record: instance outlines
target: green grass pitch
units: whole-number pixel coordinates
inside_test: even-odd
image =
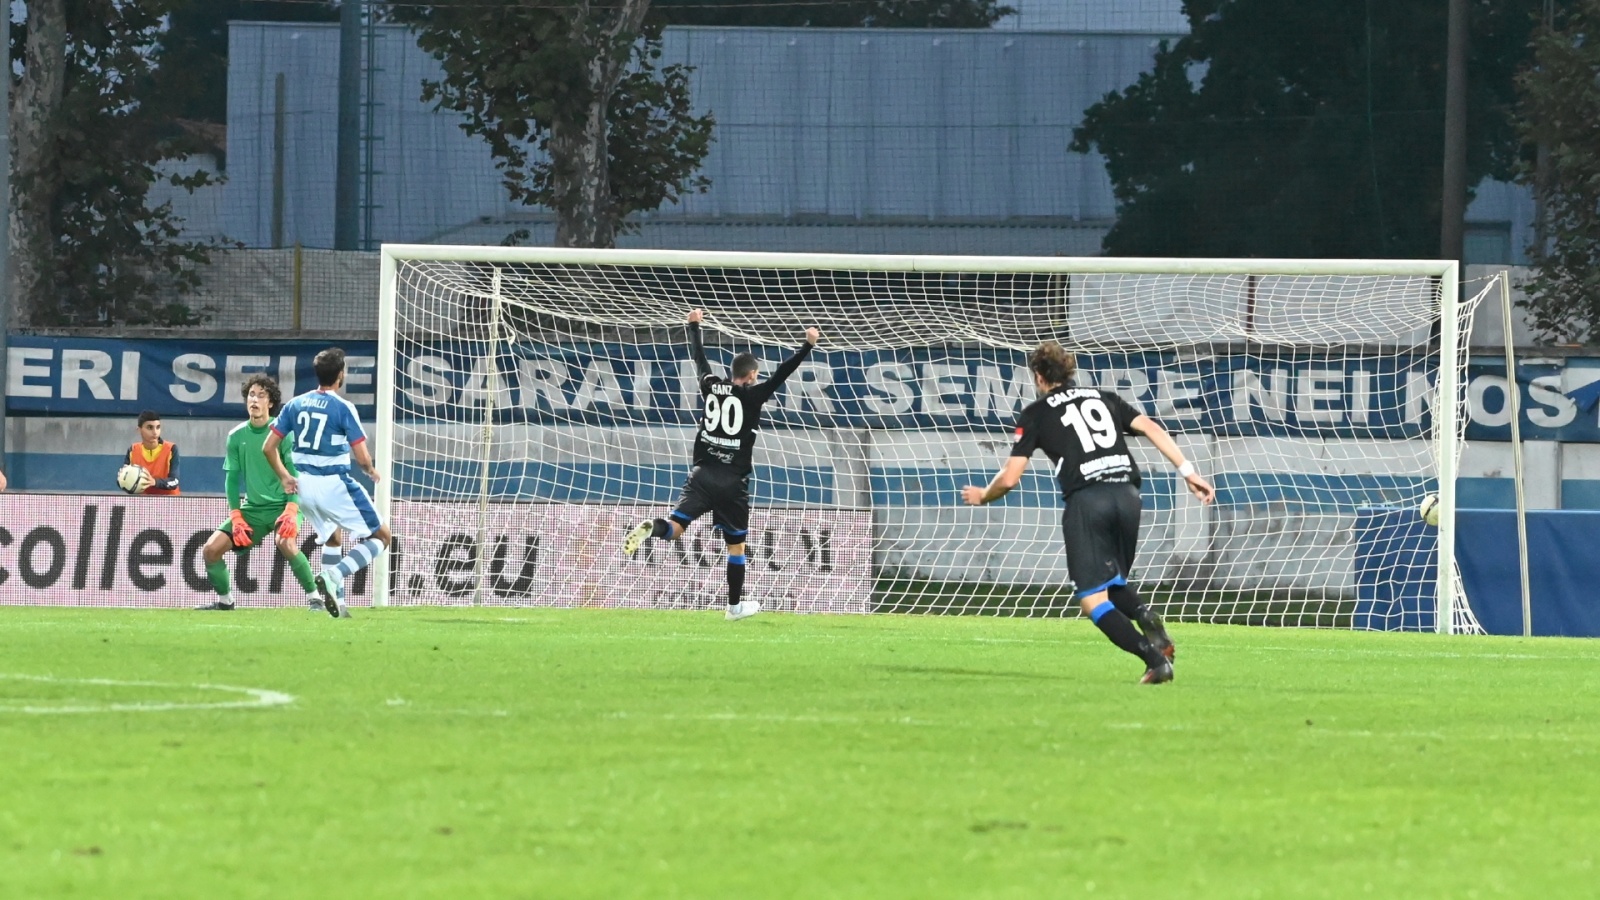
[[[347,622],[295,610],[197,612],[1,608],[0,621],[0,897],[1120,897],[1583,897],[1595,892],[1600,790],[1600,643],[1177,625],[1177,682],[1154,688],[1134,684],[1142,668],[1082,620],[972,617],[767,615],[729,624],[717,613],[562,610],[363,609]]]

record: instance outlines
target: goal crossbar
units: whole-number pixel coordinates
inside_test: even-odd
[[[537,247],[460,246],[425,244],[383,244],[381,249],[385,258],[418,262],[534,263],[621,266],[665,266],[707,268],[821,269],[841,270],[976,273],[1195,274],[1277,275],[1361,275],[1445,277],[1460,270],[1455,261],[1386,259],[1382,260],[1244,258],[1059,257],[892,255]]]

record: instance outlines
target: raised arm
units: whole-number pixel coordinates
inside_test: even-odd
[[[693,358],[696,364],[700,381],[712,375],[704,350],[701,332],[701,323],[703,319],[703,310],[695,309],[688,314],[688,336]]]
[[[820,339],[818,328],[812,327],[805,332],[805,343],[776,369],[768,380],[762,383],[756,388],[762,401],[772,396],[777,390],[799,367]]]
[[[1215,490],[1208,480],[1199,474],[1192,462],[1188,462],[1174,440],[1164,428],[1146,415],[1140,414],[1135,417],[1129,426],[1131,430],[1146,437],[1156,448],[1178,471],[1191,493],[1204,503],[1214,502]]]

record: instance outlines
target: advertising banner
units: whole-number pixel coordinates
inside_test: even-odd
[[[396,573],[391,603],[471,603],[479,565],[486,572],[482,602],[527,605],[657,608],[704,608],[726,602],[726,546],[707,520],[698,523],[678,542],[648,540],[633,559],[621,554],[622,538],[636,523],[662,513],[659,506],[613,506],[582,504],[490,504],[481,540],[478,532],[479,506],[474,503],[412,503],[397,504],[397,527],[407,538],[393,563]],[[871,587],[871,515],[865,511],[757,508],[751,511],[747,594],[771,609],[799,612],[867,612]]]
[[[1600,358],[1571,358],[1563,360],[1531,360],[1517,364],[1516,380],[1519,402],[1521,435],[1524,440],[1581,443],[1600,443]],[[1470,413],[1467,440],[1510,441],[1511,435],[1506,369],[1503,358],[1475,357],[1468,364],[1467,391]]]
[[[135,415],[148,408],[168,417],[244,418],[246,414],[240,389],[245,377],[260,371],[275,377],[285,398],[317,387],[312,360],[332,342],[129,339],[11,335],[9,339],[6,390],[8,412],[17,415]],[[339,341],[347,356],[346,396],[369,422],[374,414],[376,341]]]
[[[634,524],[660,511],[658,507],[536,504],[493,505],[481,530],[477,504],[395,502],[395,542],[390,556],[391,604],[410,604],[660,608],[715,608],[726,599],[725,546],[704,522],[678,542],[650,541],[632,560],[621,554],[622,537]],[[216,498],[0,494],[0,604],[185,608],[216,599],[204,570],[201,548],[226,516],[226,505]],[[838,510],[753,509],[746,594],[774,610],[798,612],[867,612],[872,584],[870,513]],[[302,606],[305,596],[276,548],[268,545],[229,555],[234,601],[239,607]],[[371,604],[369,571],[362,572],[346,586],[354,605]],[[480,565],[485,577],[482,595],[474,591]],[[304,535],[303,546],[309,553],[314,542]]]
[[[1185,360],[1170,352],[1080,354],[1078,383],[1112,389],[1171,430],[1235,435],[1409,438],[1424,434],[1430,422],[1434,369],[1424,355],[1307,354],[1276,352]],[[491,407],[498,422],[692,425],[701,410],[696,366],[682,345],[530,344],[499,347],[492,365],[482,344],[402,344],[399,351],[397,410],[401,421],[477,424]],[[989,430],[1008,428],[1037,392],[1023,352],[985,347],[953,346],[871,351],[815,351],[763,413],[770,422],[800,427]],[[792,350],[784,348],[753,348],[768,375]],[[726,372],[734,351],[728,348],[707,348],[713,371]]]
[[[1171,352],[1081,353],[1079,382],[1112,389],[1171,430],[1245,436],[1413,438],[1429,428],[1434,371],[1431,356],[1401,352],[1379,355],[1336,349],[1310,354],[1270,348],[1262,353],[1185,358]],[[597,425],[692,424],[701,411],[696,369],[686,344],[522,343],[499,345],[492,363],[482,342],[401,340],[397,353],[397,419],[403,423],[476,424],[492,406],[497,421]],[[316,385],[310,362],[325,342],[133,340],[15,336],[9,349],[6,389],[10,412],[25,415],[133,415],[148,407],[170,417],[243,418],[239,384],[254,371],[273,374],[287,397]],[[768,421],[790,426],[988,431],[1009,427],[1036,392],[1023,352],[966,345],[854,351],[817,350],[767,408]],[[368,423],[373,422],[377,383],[375,342],[345,341],[349,368],[345,393]],[[768,375],[794,348],[752,347]],[[723,373],[740,347],[708,347],[711,365]]]

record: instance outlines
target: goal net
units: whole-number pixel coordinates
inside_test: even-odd
[[[672,510],[689,470],[695,426],[704,411],[686,335],[686,313],[701,307],[711,368],[725,373],[734,353],[752,351],[767,375],[818,326],[822,343],[766,407],[755,450],[747,594],[780,611],[1077,614],[1061,540],[1062,498],[1044,458],[1035,458],[1017,491],[985,508],[963,506],[960,487],[986,484],[1008,456],[1017,414],[1036,394],[1025,355],[1049,339],[1078,354],[1078,382],[1114,391],[1165,427],[1219,490],[1216,505],[1202,506],[1145,439],[1128,439],[1143,473],[1144,514],[1133,581],[1170,619],[1384,629],[1466,630],[1475,627],[1451,567],[1455,466],[1462,437],[1462,376],[1471,304],[1458,302],[1457,266],[1433,262],[884,257],[387,245],[382,262],[377,494],[398,535],[378,603],[710,608],[725,600],[724,545],[706,516],[676,542],[650,540],[635,558],[620,550],[627,529]],[[1416,510],[1429,493],[1441,498],[1441,527],[1427,527]]]

